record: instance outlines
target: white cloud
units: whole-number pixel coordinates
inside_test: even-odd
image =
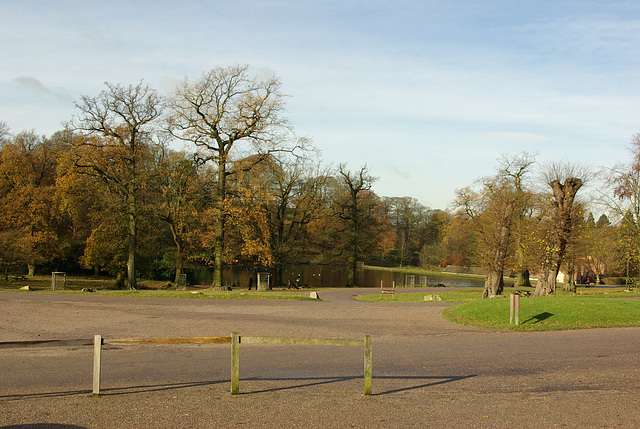
[[[52,90],[47,87],[41,82],[37,79],[33,77],[25,76],[21,76],[14,79],[14,81],[22,87],[32,91],[37,94],[49,97],[53,97],[62,101],[72,101],[72,96],[65,91],[67,90],[60,89],[56,90]]]
[[[395,2],[342,0],[314,2],[239,0],[235,2],[188,1],[178,6],[166,0],[96,2],[23,0],[3,6],[4,27],[0,28],[0,37],[8,42],[0,46],[0,117],[15,130],[34,128],[49,134],[74,111],[71,101],[81,94],[97,95],[104,81],[127,84],[143,79],[167,94],[186,74],[194,78],[213,67],[247,63],[262,75],[276,74],[281,77],[292,124],[300,134],[311,136],[329,163],[349,162],[354,168],[367,163],[380,180],[376,187],[384,195],[411,195],[442,209],[453,196],[453,190],[491,172],[499,154],[523,150],[540,152],[541,157],[579,157],[610,164],[620,159],[630,136],[640,128],[640,56],[640,7],[636,2],[612,0],[605,2],[541,1],[535,3],[506,1]]]

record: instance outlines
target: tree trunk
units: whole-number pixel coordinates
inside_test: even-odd
[[[357,262],[357,249],[353,249],[353,253],[349,259],[348,264],[348,276],[347,283],[346,287],[356,287],[358,286],[356,278]]]
[[[176,256],[176,269],[174,283],[177,285],[179,282],[180,277],[183,273],[184,264],[182,255],[181,250],[178,250]]]
[[[28,264],[28,276],[32,277],[35,276],[35,271],[36,267],[35,264]]]
[[[516,286],[531,287],[530,276],[530,275],[529,271],[525,269],[526,270],[521,270],[517,272],[516,281]]]
[[[218,180],[216,192],[216,200],[215,214],[216,220],[214,234],[214,269],[213,274],[212,287],[222,287],[223,283],[223,266],[224,244],[225,220],[224,204],[225,204],[227,190],[226,187],[226,161],[223,155],[220,155],[218,162]]]
[[[568,271],[563,284],[563,290],[566,292],[571,292],[575,293],[576,291],[576,285],[574,279],[574,270],[572,269]]]
[[[283,280],[283,268],[281,263],[277,262],[276,262],[273,267],[273,285],[279,286],[284,285]]]
[[[485,284],[482,297],[484,299],[489,298],[495,296],[501,295],[504,287],[503,272],[495,270],[490,270],[485,280]]]
[[[129,185],[129,193],[128,197],[129,201],[129,207],[128,244],[127,278],[127,287],[129,290],[133,290],[137,288],[136,275],[136,257],[137,235],[137,212],[135,192],[135,181],[132,179]]]
[[[169,222],[170,231],[171,231],[174,243],[176,247],[175,266],[176,271],[175,274],[175,278],[174,283],[178,284],[180,276],[183,272],[184,264],[183,250],[182,249],[181,243],[178,237],[178,232],[173,222]]]
[[[485,280],[485,284],[483,292],[483,298],[502,294],[504,286],[503,274],[504,272],[504,264],[507,252],[509,246],[510,232],[513,213],[515,206],[515,200],[510,200],[505,205],[500,219],[498,229],[495,234],[494,239],[495,246],[493,259],[490,263],[489,272]]]
[[[558,272],[558,267],[550,269],[546,267],[541,270],[536,288],[534,292],[534,296],[547,296],[555,293],[556,285],[556,280]]]

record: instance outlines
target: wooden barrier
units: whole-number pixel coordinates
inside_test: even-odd
[[[231,343],[231,337],[185,337],[163,338],[126,338],[104,339],[99,335],[96,335],[94,342],[94,358],[93,381],[93,394],[100,395],[101,365],[101,347],[103,344],[136,345],[162,345],[185,344],[216,344]]]
[[[69,347],[90,346],[94,344],[94,339],[74,339],[70,340],[48,340],[26,341],[4,342],[0,342],[0,349],[17,348],[46,347]]]
[[[214,344],[231,343],[231,337],[179,337],[177,338],[127,338],[107,339],[103,340],[103,344],[118,344],[122,345],[131,344],[153,344],[157,345],[178,344]]]
[[[343,346],[355,346],[364,348],[364,395],[371,395],[372,373],[372,350],[371,337],[366,334],[362,340],[319,338],[303,338],[281,337],[264,337],[242,336],[236,333],[232,333],[232,355],[231,394],[235,395],[239,393],[239,344],[260,344],[283,345],[300,345]]]
[[[30,341],[0,342],[0,349],[11,348],[52,347],[68,347],[93,346],[94,350],[93,373],[93,394],[100,395],[102,352],[102,346],[106,344],[134,345],[151,344],[159,345],[178,344],[214,344],[231,343],[231,395],[239,394],[239,344],[305,345],[334,346],[355,346],[364,348],[364,395],[371,395],[372,373],[372,348],[371,337],[367,335],[362,340],[329,338],[302,338],[280,337],[263,337],[241,336],[235,332],[229,337],[193,337],[171,338],[125,338],[105,339],[100,335],[95,335],[93,339],[52,340]]]

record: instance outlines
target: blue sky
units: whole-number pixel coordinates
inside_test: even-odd
[[[538,152],[537,160],[577,160],[596,168],[626,161],[629,139],[640,130],[640,1],[616,1],[336,1],[164,1],[0,0],[0,117],[16,132],[30,128],[49,136],[74,114],[74,102],[83,94],[93,96],[102,91],[104,82],[131,84],[142,79],[164,93],[187,74],[194,78],[213,67],[247,63],[259,73],[276,73],[283,82],[289,118],[298,134],[312,138],[326,163],[346,162],[354,170],[365,164],[378,179],[373,189],[381,196],[412,196],[431,208],[447,208],[458,189],[492,172],[501,153]]]

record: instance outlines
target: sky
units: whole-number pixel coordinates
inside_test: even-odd
[[[76,113],[74,103],[81,95],[96,96],[104,89],[104,82],[127,85],[144,81],[165,95],[185,76],[195,79],[214,67],[247,64],[259,75],[275,73],[282,82],[288,117],[297,134],[311,138],[326,164],[344,163],[354,171],[365,165],[377,179],[372,190],[382,197],[412,197],[430,208],[449,209],[456,190],[494,173],[499,159],[504,154],[534,153],[538,162],[577,161],[595,170],[627,161],[629,141],[640,129],[640,1],[498,0],[351,1],[249,0],[223,1],[109,0],[0,0],[0,118],[16,133],[27,129],[49,136]]]

